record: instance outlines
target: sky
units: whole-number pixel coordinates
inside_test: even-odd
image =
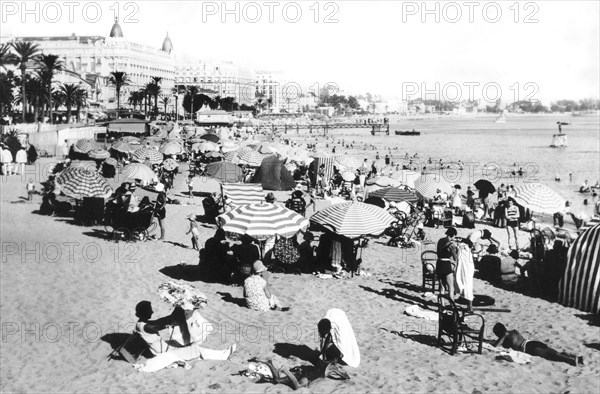
[[[491,102],[498,98],[505,102],[532,99],[543,100],[598,98],[600,94],[600,1],[593,1],[429,1],[226,1],[84,1],[26,2],[27,12],[20,1],[0,1],[0,35],[108,35],[117,10],[125,38],[159,48],[168,31],[178,57],[227,60],[259,70],[281,71],[286,80],[299,83],[306,90],[330,84],[342,94],[373,93],[388,99],[481,99]]]

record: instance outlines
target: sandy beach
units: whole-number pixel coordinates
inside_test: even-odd
[[[0,279],[2,331],[1,392],[292,392],[288,385],[256,384],[239,374],[252,358],[273,359],[276,366],[309,368],[308,356],[318,347],[317,323],[330,307],[345,310],[355,332],[362,360],[358,369],[346,367],[351,379],[344,381],[320,378],[298,392],[574,392],[596,392],[600,390],[600,321],[597,316],[549,302],[535,296],[499,288],[474,278],[474,292],[496,298],[495,308],[510,308],[510,313],[484,312],[487,339],[495,338],[490,328],[498,321],[558,350],[583,355],[586,365],[579,368],[534,357],[532,364],[524,365],[496,360],[496,353],[448,355],[436,347],[437,323],[404,315],[404,310],[412,304],[429,305],[422,299],[420,252],[432,245],[423,244],[413,250],[387,247],[384,240],[372,240],[363,252],[363,268],[372,276],[358,276],[348,279],[321,279],[312,275],[273,274],[273,289],[283,304],[292,307],[288,312],[255,312],[243,306],[242,288],[200,281],[197,274],[198,253],[191,248],[185,217],[191,213],[202,215],[201,197],[187,198],[183,175],[178,177],[171,197],[179,199],[183,205],[168,205],[166,242],[116,243],[105,238],[102,227],[75,226],[72,219],[36,215],[42,197],[36,195],[32,203],[24,201],[26,180],[17,175],[3,179],[1,197],[2,261]],[[170,306],[158,299],[157,286],[173,279],[188,282],[208,294],[208,306],[202,314],[215,324],[206,347],[222,350],[235,341],[238,349],[227,362],[195,360],[191,370],[169,369],[150,374],[138,372],[124,360],[106,360],[112,349],[120,344],[133,329],[135,304],[144,299],[152,302],[156,318],[172,312]],[[219,189],[215,181],[198,184],[194,190],[208,192]],[[443,234],[443,229],[427,229],[427,238],[435,243]],[[213,226],[200,226],[202,243],[215,232]],[[506,230],[486,226],[501,242],[506,242]],[[275,192],[279,203],[286,200],[290,192]],[[530,234],[520,231],[521,245],[525,245]],[[466,236],[470,230],[458,228],[458,236]],[[38,170],[51,159],[39,161]],[[42,181],[42,171],[38,171],[36,182]],[[317,209],[326,203],[319,199]]]

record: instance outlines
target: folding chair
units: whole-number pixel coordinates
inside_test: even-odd
[[[437,259],[438,257],[436,252],[429,250],[421,253],[422,270],[422,283],[423,291],[427,291],[429,285],[431,288],[431,292],[435,293],[438,280],[435,270]]]
[[[464,311],[463,309],[458,307],[448,295],[438,294],[438,345],[442,350],[447,351],[452,355],[456,353],[460,343],[464,344],[467,352],[474,352],[469,349],[469,345],[474,343],[477,344],[477,353],[482,355],[484,328],[485,330],[485,321],[482,315]],[[448,337],[451,341],[449,350],[444,342],[444,337]],[[481,325],[476,327],[477,323]]]
[[[115,359],[120,355],[129,363],[132,364],[136,363],[148,348],[148,344],[143,339],[136,331],[133,331],[125,341],[124,343],[112,351],[108,356],[108,360]]]

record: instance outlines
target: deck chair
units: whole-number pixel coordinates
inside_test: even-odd
[[[119,355],[129,363],[132,364],[136,363],[144,354],[148,349],[148,345],[139,334],[134,330],[125,341],[124,343],[115,349],[109,354],[108,359],[109,360],[118,358]]]
[[[477,344],[477,353],[482,354],[485,321],[482,315],[468,312],[458,307],[452,299],[447,295],[443,294],[438,294],[438,347],[452,355],[456,353],[460,344],[464,344],[467,352],[475,352],[469,349],[471,344]],[[445,338],[450,338],[449,349],[447,343],[445,343]]]
[[[438,280],[435,270],[436,266],[437,258],[437,252],[429,250],[421,253],[422,270],[423,270],[422,274],[423,284],[422,282],[423,291],[428,291],[428,287],[431,286],[431,292],[435,293]]]

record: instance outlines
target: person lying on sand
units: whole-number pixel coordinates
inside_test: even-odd
[[[505,348],[523,352],[533,356],[541,357],[550,361],[564,362],[574,366],[584,365],[583,357],[570,354],[563,352],[560,353],[541,342],[537,341],[526,340],[517,330],[508,331],[506,327],[501,323],[497,323],[493,328],[493,332],[499,338],[494,344],[495,347],[501,346]]]

